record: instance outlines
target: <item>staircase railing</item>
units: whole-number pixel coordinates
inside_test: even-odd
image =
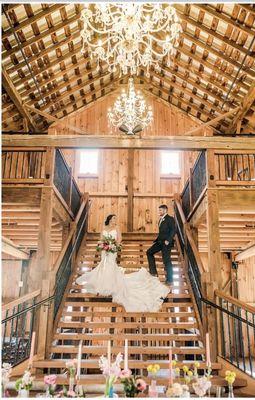
[[[245,373],[255,378],[255,307],[246,304],[217,290],[214,293],[215,302],[206,298],[206,285],[209,280],[209,273],[204,268],[196,245],[182,209],[180,201],[176,198],[174,202],[174,208],[177,233],[178,239],[187,270],[190,282],[200,316],[204,331],[208,329],[207,322],[207,314],[210,307],[215,313],[215,330],[217,349],[217,356],[224,359]]]
[[[2,360],[5,362],[10,362],[13,366],[18,364],[25,360],[29,357],[31,342],[32,332],[40,329],[40,318],[39,311],[43,309],[44,312],[52,313],[54,321],[55,320],[69,280],[74,268],[75,259],[86,231],[88,220],[88,215],[90,207],[90,202],[87,196],[82,203],[65,244],[54,266],[52,277],[55,277],[55,283],[53,292],[51,296],[38,302],[41,290],[38,290],[28,294],[3,306],[2,311],[3,318],[2,323]],[[50,337],[52,332],[52,326],[49,326],[48,332]]]
[[[189,226],[187,222],[179,200],[175,199],[174,205],[175,219],[176,223],[177,233],[183,257],[186,264],[189,278],[193,291],[201,320],[202,318],[202,300],[204,289],[204,284],[206,276],[206,271],[201,260],[199,253],[194,240]]]

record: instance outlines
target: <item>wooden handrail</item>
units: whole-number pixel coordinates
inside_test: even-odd
[[[85,196],[83,201],[78,212],[73,225],[70,231],[63,247],[59,255],[58,256],[56,261],[53,267],[53,276],[56,276],[56,274],[58,270],[63,258],[70,243],[74,235],[76,230],[76,226],[88,201],[88,196]]]
[[[225,293],[218,290],[215,290],[215,294],[216,296],[225,300],[239,307],[244,309],[245,310],[254,314],[255,314],[255,307],[248,304],[233,297],[229,295],[226,295]]]
[[[8,303],[3,305],[2,308],[2,312],[4,312],[8,310],[13,308],[18,305],[36,297],[40,295],[41,291],[40,289],[39,289],[35,291],[27,294],[19,298]]]
[[[190,244],[194,255],[196,259],[197,265],[201,274],[207,272],[203,264],[197,247],[194,240],[189,224],[186,219],[181,206],[180,202],[176,197],[175,199],[175,203],[178,209],[178,211],[181,217],[182,223],[183,223],[185,232]]]

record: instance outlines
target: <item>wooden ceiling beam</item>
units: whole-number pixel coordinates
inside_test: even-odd
[[[244,260],[253,256],[255,256],[255,245],[252,246],[244,250],[240,253],[235,256],[235,261],[239,262]]]
[[[46,24],[44,32],[41,33],[29,39],[24,42],[20,43],[20,46],[23,50],[29,46],[31,46],[50,35],[51,35],[68,26],[74,22],[77,21],[80,16],[80,13],[72,15],[69,18],[49,28],[48,28]],[[19,46],[14,46],[9,50],[3,51],[2,55],[2,59],[4,60],[9,57],[13,54],[20,51],[20,50]]]
[[[175,7],[180,18],[185,21],[189,24],[197,28],[220,41],[223,43],[244,54],[248,54],[246,50],[243,46],[239,45],[234,41],[227,38],[206,26],[202,23],[200,23],[195,20],[191,17],[187,15],[185,15],[183,11],[181,11],[180,5],[175,6]],[[249,56],[252,56],[252,53],[250,52]]]
[[[2,84],[9,97],[10,97],[14,104],[17,109],[22,116],[22,117],[26,119],[28,123],[30,128],[33,132],[37,130],[38,129],[32,117],[29,112],[25,109],[23,101],[21,97],[15,88],[13,84],[11,79],[7,73],[4,67],[2,65]]]
[[[238,70],[241,66],[241,63],[238,62],[232,59],[226,55],[221,51],[214,48],[212,45],[210,46],[202,40],[197,38],[193,35],[192,34],[185,31],[185,32],[182,33],[182,36],[191,42],[213,54],[220,59],[223,60],[234,67]],[[255,78],[255,71],[251,70],[251,68],[247,68],[244,72],[252,78],[252,79]]]
[[[232,122],[228,129],[227,128],[227,133],[234,134],[236,130],[238,122],[240,121],[240,123],[241,123],[246,114],[249,110],[252,104],[254,103],[255,99],[255,81],[254,81],[249,91],[243,100],[242,104],[239,109],[239,110],[234,117]]]
[[[59,10],[64,7],[65,7],[65,4],[54,4],[56,5],[52,5],[45,9],[39,12],[33,16],[29,18],[27,18],[23,21],[17,25],[12,28],[5,30],[2,34],[2,39],[9,38],[11,34],[12,36],[12,29],[16,32],[20,31],[28,26],[31,26],[31,24],[37,22],[41,19],[46,17],[54,12]]]
[[[241,30],[241,31],[246,33],[250,36],[254,36],[255,34],[255,30],[250,28],[246,27],[246,25],[239,22],[230,17],[226,16],[223,12],[221,13],[220,13],[214,9],[211,5],[203,5],[195,3],[194,2],[194,7],[198,8],[213,16],[229,25],[231,25],[233,28]],[[240,6],[242,6],[241,3]]]
[[[39,61],[37,60],[41,58],[48,55],[50,53],[57,50],[63,46],[64,46],[78,38],[80,38],[80,32],[79,29],[76,33],[72,33],[72,35],[68,36],[54,44],[48,47],[48,45],[45,49],[41,50],[39,54],[35,54],[26,60],[30,63],[34,61]],[[21,61],[16,65],[7,68],[8,75],[9,74],[15,73],[19,70],[27,66],[25,61]]]
[[[199,56],[195,53],[191,52],[189,45],[181,44],[178,48],[179,51],[202,65],[203,67],[207,68],[231,82],[234,78],[234,76],[230,74],[225,72],[225,71],[207,60],[205,60]],[[239,87],[244,89],[245,90],[249,90],[249,85],[244,82],[241,81],[237,83]],[[209,80],[207,81],[211,83],[212,84],[215,82]],[[228,89],[229,88],[225,89],[228,90]]]
[[[219,149],[223,150],[227,149],[240,150],[255,148],[255,138],[247,138],[244,141],[242,137],[200,136],[170,136],[148,137],[141,138],[133,137],[128,137],[127,135],[119,136],[112,136],[108,135],[104,136],[89,135],[87,131],[82,135],[2,135],[2,146],[33,147],[39,146],[45,147],[74,148],[106,148],[110,149],[125,148],[148,149],[183,149],[190,150],[213,149]]]
[[[8,238],[3,236],[2,237],[2,246],[1,250],[3,254],[4,253],[12,256],[20,260],[28,260],[30,257],[29,253],[19,249],[13,241]]]

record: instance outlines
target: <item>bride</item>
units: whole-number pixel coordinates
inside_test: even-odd
[[[97,267],[79,277],[76,281],[79,285],[84,285],[87,292],[101,295],[112,296],[112,301],[124,306],[126,312],[155,312],[159,310],[164,299],[169,292],[169,288],[160,282],[158,278],[151,275],[145,268],[141,268],[137,272],[125,274],[124,269],[118,266],[116,261],[117,253],[102,251],[101,260]],[[101,234],[101,238],[108,237],[114,238],[120,244],[122,239],[121,233],[117,225],[117,216],[111,213],[106,219],[104,228]]]

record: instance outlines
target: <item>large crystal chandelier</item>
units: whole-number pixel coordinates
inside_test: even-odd
[[[133,78],[129,78],[128,84],[128,88],[127,92],[124,91],[117,99],[114,104],[113,109],[108,111],[108,117],[109,121],[113,126],[118,127],[123,130],[128,134],[132,135],[138,131],[144,129],[153,119],[153,113],[150,107],[147,107],[146,103],[144,99],[140,93],[135,93]]]
[[[145,67],[148,76],[150,66],[154,65],[155,69],[159,70],[159,63],[163,57],[167,56],[167,64],[170,65],[170,58],[179,42],[179,36],[182,30],[178,17],[174,8],[168,4],[154,3],[131,3],[127,2],[122,4],[116,3],[112,3],[86,4],[81,14],[84,25],[81,34],[83,41],[83,52],[89,49],[98,62],[103,61],[107,62],[109,71],[115,72],[119,65],[121,74],[135,74],[139,72],[139,67]]]

